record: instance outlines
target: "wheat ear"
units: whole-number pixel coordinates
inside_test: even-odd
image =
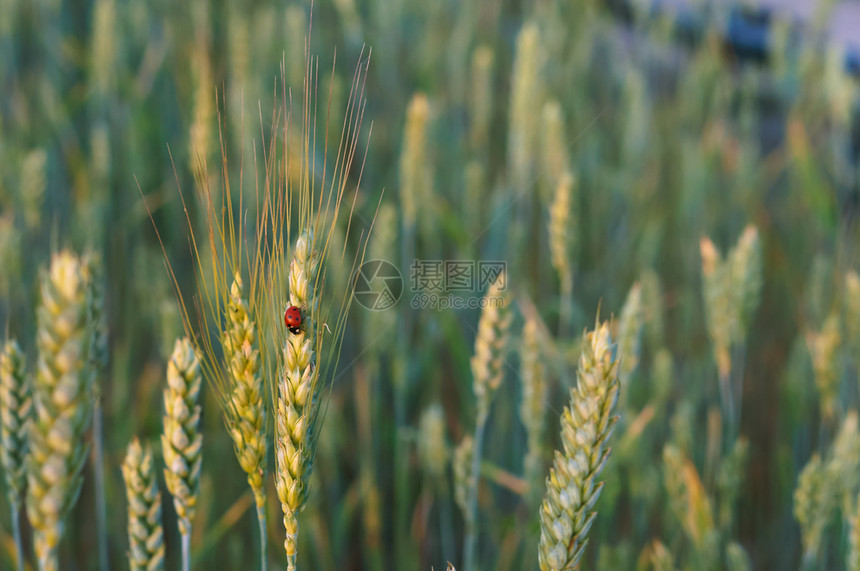
[[[161,511],[161,498],[156,479],[156,472],[151,447],[147,444],[143,448],[136,437],[130,442],[122,468],[128,503],[129,566],[132,571],[158,571],[164,568],[165,549]]]
[[[485,428],[493,395],[500,385],[504,376],[503,368],[508,342],[508,332],[512,316],[510,310],[510,302],[506,286],[506,272],[501,272],[490,286],[485,297],[475,342],[475,351],[471,361],[471,366],[477,411],[475,432],[473,440],[472,468],[470,474],[471,481],[468,492],[467,533],[464,544],[464,571],[472,571],[476,569],[475,550],[477,535],[477,497],[483,435]]]
[[[563,450],[556,453],[547,483],[547,491],[540,510],[541,535],[539,549],[539,563],[541,571],[576,569],[587,543],[587,534],[597,513],[593,509],[604,484],[597,480],[610,454],[608,442],[617,419],[613,414],[618,397],[620,385],[618,378],[619,361],[614,350],[608,324],[604,322],[586,336],[577,373],[577,384],[570,394],[570,402],[561,415],[561,433]]]
[[[199,430],[201,408],[198,402],[202,379],[199,359],[190,341],[186,338],[176,340],[167,368],[167,386],[164,391],[165,412],[163,419],[162,449],[165,465],[164,475],[167,487],[173,498],[174,507],[177,513],[179,530],[182,538],[183,570],[190,571],[190,535],[192,522],[196,509],[202,460],[202,435]]]
[[[232,284],[227,309],[227,326],[223,335],[223,348],[232,382],[226,411],[228,430],[234,442],[235,452],[240,465],[247,475],[247,480],[254,494],[261,537],[261,565],[266,568],[266,503],[265,480],[266,454],[266,412],[263,400],[263,384],[260,374],[260,353],[257,347],[257,333],[255,323],[251,319],[247,302],[243,297],[241,276],[237,273]]]
[[[64,521],[77,500],[83,480],[82,470],[86,460],[88,447],[83,440],[91,419],[93,406],[93,376],[88,365],[90,336],[88,328],[88,274],[80,259],[67,250],[53,256],[48,273],[42,274],[41,293],[42,301],[38,313],[38,362],[34,390],[36,418],[30,429],[30,456],[28,462],[27,512],[34,531],[34,544],[40,570],[55,571],[58,565],[58,546],[64,530]]]
[[[26,468],[25,463],[28,452],[28,440],[27,436],[33,416],[32,400],[29,383],[26,377],[24,357],[17,343],[13,340],[6,342],[0,355],[0,444],[0,458],[5,476],[7,495],[10,504],[18,570],[24,571],[24,560],[20,530],[20,509],[23,503],[26,480]]]
[[[794,514],[800,525],[803,548],[802,568],[807,569],[815,568],[821,548],[824,542],[825,532],[831,520],[837,501],[837,496],[834,492],[834,473],[824,461],[816,453],[810,460],[800,473],[794,496]]]
[[[537,321],[533,318],[527,318],[522,332],[521,349],[522,402],[520,408],[520,417],[526,429],[528,446],[524,464],[524,473],[529,491],[528,495],[529,505],[535,507],[540,500],[541,480],[544,473],[544,457],[541,444],[545,425],[545,417],[547,402],[548,385],[546,377],[546,370],[541,349],[541,341]]]
[[[302,324],[299,334],[288,332],[283,352],[283,369],[279,383],[276,428],[276,489],[283,510],[286,535],[284,544],[287,557],[288,570],[295,571],[296,565],[298,515],[305,503],[308,493],[308,482],[314,459],[319,405],[319,388],[315,349],[317,339],[315,318],[317,313],[315,292],[319,255],[312,249],[313,235],[307,232],[298,238],[294,251],[289,273],[290,304],[302,310]]]

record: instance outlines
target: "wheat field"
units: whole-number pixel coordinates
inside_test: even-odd
[[[0,570],[194,569],[381,570],[860,570],[860,209],[860,105],[856,47],[827,33],[839,6],[820,0],[805,20],[764,8],[695,3],[681,8],[640,2],[341,0],[294,1],[7,0],[0,3],[0,377]]]

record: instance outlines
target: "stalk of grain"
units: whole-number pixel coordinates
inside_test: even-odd
[[[808,331],[806,335],[806,343],[811,356],[815,383],[819,392],[821,414],[824,421],[830,424],[835,420],[839,393],[839,376],[837,358],[841,340],[839,316],[836,312],[829,314],[820,332]]]
[[[656,541],[651,545],[650,561],[653,571],[676,571],[672,554],[664,544],[660,541]]]
[[[828,468],[834,474],[836,485],[834,491],[838,497],[842,513],[843,521],[847,522],[856,510],[854,503],[860,488],[860,429],[858,429],[858,413],[853,410],[848,412],[834,441],[828,458]]]
[[[18,571],[24,571],[24,556],[20,526],[20,511],[23,504],[26,481],[26,459],[28,455],[28,432],[33,419],[33,410],[30,386],[26,374],[24,357],[16,341],[12,340],[6,342],[0,355],[0,444],[0,462],[3,468],[11,512],[13,534],[15,545]]]
[[[665,446],[663,452],[665,484],[670,508],[693,546],[693,555],[697,567],[706,566],[718,553],[718,535],[715,528],[711,504],[695,465],[686,457],[680,448],[670,444]]]
[[[726,547],[726,554],[725,552],[727,569],[730,569],[734,571],[750,571],[752,567],[749,557],[742,545],[735,541],[730,541]]]
[[[260,373],[260,354],[257,345],[257,332],[255,324],[251,319],[247,302],[243,297],[241,276],[237,273],[231,286],[229,301],[226,308],[227,324],[221,340],[232,383],[225,413],[228,431],[233,439],[235,452],[240,465],[247,475],[247,480],[254,494],[261,537],[260,546],[262,569],[266,570],[266,503],[265,480],[266,456],[266,412],[263,400],[265,391]]]
[[[597,323],[595,330],[585,336],[577,374],[577,386],[570,391],[570,402],[563,412],[561,418],[562,451],[557,451],[547,481],[547,491],[540,510],[541,531],[539,549],[539,564],[542,571],[576,569],[587,545],[587,535],[597,513],[592,510],[604,485],[597,480],[610,454],[608,443],[617,419],[613,414],[620,387],[618,376],[619,360],[612,342],[608,323]]]
[[[565,337],[572,318],[572,299],[574,283],[574,269],[572,261],[575,248],[575,230],[577,222],[577,216],[575,208],[576,200],[577,181],[571,173],[565,172],[560,177],[556,186],[554,197],[549,209],[550,218],[548,227],[551,262],[558,274],[560,283],[559,337]]]
[[[621,311],[618,321],[618,351],[624,357],[619,366],[619,379],[622,391],[621,401],[626,405],[626,397],[622,396],[625,393],[630,376],[637,367],[639,360],[641,331],[643,322],[643,309],[641,289],[639,283],[635,283],[630,290]]]
[[[542,112],[541,145],[541,171],[540,171],[542,198],[545,204],[549,201],[569,167],[568,146],[565,134],[565,124],[561,106],[558,101],[552,100],[544,104]]]
[[[419,429],[418,450],[422,468],[433,486],[441,486],[444,482],[445,471],[448,459],[448,453],[444,412],[440,404],[434,403],[424,411],[419,422]]]
[[[477,536],[477,499],[483,436],[493,396],[503,380],[504,374],[503,367],[508,345],[508,331],[512,318],[509,295],[506,289],[506,274],[502,271],[489,288],[486,294],[475,340],[475,351],[471,361],[473,381],[473,391],[476,397],[476,423],[473,441],[472,467],[470,477],[467,523],[467,533],[464,546],[464,570],[471,571],[478,568],[475,555]]]
[[[77,500],[83,480],[82,470],[88,456],[84,437],[91,420],[93,404],[93,376],[88,364],[91,335],[88,325],[89,309],[87,271],[79,258],[67,250],[53,256],[48,272],[42,274],[37,336],[38,358],[34,389],[36,419],[30,430],[30,454],[27,473],[27,511],[34,533],[34,545],[39,567],[43,571],[55,571],[58,566],[58,546],[64,531],[65,520]]]
[[[833,473],[816,453],[800,473],[794,496],[794,514],[800,526],[803,549],[802,569],[815,569],[818,563],[819,554],[824,542],[825,533],[837,502],[837,495],[833,492],[834,480]]]
[[[452,461],[452,466],[454,481],[454,497],[455,501],[462,512],[467,528],[473,525],[470,520],[472,514],[469,508],[469,492],[472,480],[471,471],[472,473],[473,440],[471,436],[465,435],[461,441],[455,449]]]
[[[727,536],[731,534],[735,519],[735,504],[743,486],[749,445],[745,437],[740,437],[735,442],[731,450],[722,460],[717,472],[717,479],[718,515],[720,527]]]
[[[415,225],[419,210],[424,212],[426,208],[433,207],[430,203],[430,171],[428,163],[427,136],[427,131],[430,109],[428,99],[424,94],[418,93],[412,97],[408,107],[404,132],[403,148],[400,161],[400,194],[404,228],[411,228]],[[427,216],[422,216],[423,221]]]
[[[522,381],[522,400],[520,408],[520,417],[526,430],[527,440],[527,451],[524,463],[525,480],[528,486],[528,503],[530,507],[535,506],[540,502],[541,486],[541,478],[545,472],[542,445],[547,403],[548,386],[541,340],[537,321],[532,316],[526,319],[522,333],[520,359],[521,358],[520,376]]]
[[[107,571],[109,567],[107,520],[107,508],[105,490],[103,415],[101,403],[101,392],[100,387],[103,382],[108,363],[108,347],[107,324],[104,307],[105,299],[104,274],[101,259],[98,255],[89,254],[85,261],[90,283],[90,294],[89,315],[91,336],[89,358],[89,366],[94,376],[93,447],[93,466],[96,494],[96,515],[99,544],[99,563],[101,571]]]
[[[860,495],[855,500],[855,509],[848,521],[848,531],[849,547],[847,555],[847,562],[846,566],[849,571],[860,571]]]
[[[132,571],[161,571],[164,567],[165,550],[161,511],[161,495],[158,488],[155,466],[151,448],[148,444],[142,447],[136,436],[129,444],[122,468],[128,504],[129,566]]]
[[[302,309],[302,324],[299,334],[288,332],[283,351],[282,373],[278,385],[278,394],[276,428],[276,488],[283,512],[286,535],[284,544],[288,571],[295,571],[298,533],[298,516],[307,499],[310,475],[316,450],[319,406],[319,372],[316,366],[317,325],[315,321],[317,314],[318,254],[313,248],[313,235],[306,231],[297,239],[289,274],[290,304]]]
[[[720,378],[721,392],[724,409],[730,419],[732,415],[729,382],[729,375],[731,368],[731,346],[734,326],[731,319],[732,314],[730,268],[726,266],[719,251],[709,238],[705,237],[700,240],[700,252],[702,261],[703,291],[706,319]]]
[[[190,571],[190,534],[198,497],[202,459],[202,435],[199,430],[201,408],[198,403],[201,383],[200,361],[189,339],[183,338],[176,340],[167,368],[167,386],[164,391],[165,410],[163,420],[162,449],[165,465],[164,475],[168,490],[172,496],[182,542],[182,571]]]
[[[535,107],[539,108],[543,92],[540,81],[542,54],[538,27],[533,23],[526,23],[517,35],[515,57],[511,77],[510,112],[508,138],[508,166],[510,170],[510,179],[516,192],[523,192],[531,185],[534,173],[536,152],[539,148],[538,131],[539,124],[535,117]]]
[[[195,176],[201,179],[205,176],[205,163],[211,152],[213,145],[212,126],[215,116],[214,96],[212,91],[213,79],[209,26],[210,19],[208,2],[197,0],[191,3],[194,37],[193,50],[191,56],[191,73],[194,89],[192,113],[193,119],[189,132],[189,155]]]
[[[476,48],[472,56],[471,66],[470,117],[470,139],[473,150],[478,151],[486,148],[489,136],[493,110],[493,95],[494,91],[493,78],[494,53],[491,48],[485,45],[481,45]]]

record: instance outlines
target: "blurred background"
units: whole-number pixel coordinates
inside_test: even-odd
[[[461,558],[464,529],[451,462],[455,446],[474,429],[475,406],[470,365],[480,310],[416,308],[411,303],[423,291],[409,280],[413,260],[504,260],[514,309],[504,380],[495,398],[484,443],[477,546],[482,569],[536,569],[542,484],[523,475],[528,439],[520,414],[523,315],[539,322],[549,404],[541,410],[537,456],[546,473],[559,442],[558,420],[573,383],[582,331],[600,317],[622,316],[613,328],[627,349],[620,417],[583,568],[652,569],[663,549],[676,569],[737,569],[850,568],[860,457],[834,453],[833,443],[858,403],[860,356],[860,284],[858,268],[860,5],[855,1],[732,3],[515,0],[335,0],[314,3],[312,49],[319,57],[319,98],[331,98],[330,132],[340,133],[355,66],[370,58],[362,132],[368,155],[349,172],[347,197],[356,196],[357,223],[345,240],[352,252],[380,204],[367,258],[390,261],[403,275],[403,294],[393,307],[377,312],[353,303],[322,432],[308,505],[302,515],[299,558],[301,569],[442,569]],[[165,362],[183,324],[163,259],[169,257],[184,295],[194,296],[194,268],[182,195],[196,226],[195,178],[220,186],[221,147],[231,177],[253,188],[282,70],[295,98],[302,89],[310,4],[272,1],[4,0],[0,8],[0,318],[34,363],[38,272],[59,247],[100,251],[106,264],[110,365],[103,392],[111,564],[126,568],[126,503],[119,465],[133,434],[159,447]],[[211,390],[206,392],[202,490],[191,541],[196,569],[247,569],[258,560],[253,502]],[[761,258],[754,277],[761,291],[731,345],[731,378],[740,397],[735,426],[721,412],[714,297],[703,279],[702,237],[727,256],[750,224],[757,229]],[[95,495],[91,465],[61,548],[62,569],[97,569]],[[816,452],[841,475],[814,501],[821,538],[802,542],[794,498],[798,474]],[[272,568],[283,568],[281,509],[270,487],[269,552]],[[14,558],[7,502],[0,502],[0,569],[12,568]],[[175,515],[163,488],[168,567],[179,561]],[[476,286],[454,294],[465,301],[480,299],[485,289]],[[566,202],[559,202],[559,184],[571,179]]]

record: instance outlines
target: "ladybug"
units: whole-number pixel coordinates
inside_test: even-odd
[[[300,328],[302,320],[301,311],[297,306],[291,306],[285,311],[284,318],[285,325],[290,332],[297,335],[301,333],[301,329]]]

